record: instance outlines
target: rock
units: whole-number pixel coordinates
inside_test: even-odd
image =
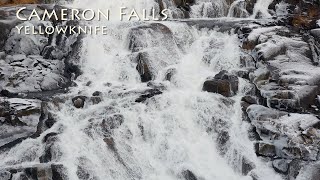
[[[163,94],[162,93],[160,90],[156,89],[148,89],[150,90],[146,90],[140,97],[135,100],[135,102],[139,103],[144,102],[148,99],[157,95]]]
[[[120,127],[124,121],[124,116],[120,114],[113,114],[115,115],[108,116],[107,119],[102,121],[101,125],[104,131],[110,132],[109,131]]]
[[[272,165],[276,172],[283,174],[288,174],[289,167],[289,163],[291,162],[290,160],[282,159],[275,159],[274,161],[273,159]]]
[[[83,108],[86,100],[88,98],[84,96],[76,96],[78,97],[74,97],[72,100],[73,103],[76,108]]]
[[[257,101],[255,97],[251,96],[245,96],[243,97],[242,97],[241,101],[247,102],[248,104],[252,105],[253,104],[257,104]]]
[[[186,180],[197,180],[197,178],[192,171],[188,170],[184,170],[182,173],[183,178]]]
[[[102,92],[98,91],[96,91],[91,95],[94,96],[101,96]]]
[[[257,155],[260,156],[271,157],[275,157],[276,155],[276,147],[274,145],[261,142],[259,142],[255,144],[255,150]]]
[[[219,151],[220,154],[223,155],[227,152],[229,144],[230,137],[229,132],[229,123],[224,119],[218,119],[212,118],[212,125],[207,130],[207,132],[214,132],[216,135],[216,143],[218,144],[217,147]]]
[[[23,30],[20,34],[15,26],[35,26],[37,31],[39,26],[43,28],[50,26],[62,26],[61,22],[53,23],[49,20],[41,21],[27,21],[22,22],[16,19],[16,13],[20,6],[12,6],[8,7],[0,7],[0,29],[2,33],[0,36],[0,51],[6,55],[5,61],[0,61],[0,86],[1,86],[13,93],[25,92],[34,92],[58,90],[71,85],[71,73],[79,74],[76,69],[72,67],[77,58],[73,54],[78,54],[79,46],[81,37],[76,34],[56,35],[25,34]],[[41,14],[45,8],[49,11],[60,7],[52,5],[47,5],[43,6],[39,5],[32,5],[28,4],[22,14],[28,16],[34,9]],[[64,25],[71,25],[71,21],[66,21]]]
[[[47,128],[51,128],[56,122],[56,121],[50,112],[48,115],[48,118],[44,121],[46,122],[44,122],[47,127]]]
[[[296,159],[295,159],[291,161],[289,165],[289,167],[288,174],[289,178],[294,179],[296,179],[299,174],[301,169],[302,169],[305,164],[303,161]]]
[[[302,155],[302,152],[300,148],[298,147],[284,147],[282,150],[283,155],[281,156],[291,159],[300,159]]]
[[[1,171],[0,169],[0,179],[3,180],[11,180],[11,173],[8,171]]]
[[[147,82],[152,80],[153,79],[152,75],[153,76],[151,72],[150,67],[147,65],[150,64],[146,61],[148,61],[148,55],[145,53],[139,53],[137,59],[137,63],[138,63],[136,68],[140,75],[142,83],[143,82]]]
[[[21,33],[21,35],[15,27],[11,32],[9,37],[5,45],[5,49],[6,53],[11,54],[15,54],[36,55],[40,55],[40,54],[45,46],[46,46],[48,42],[48,38],[43,35],[28,35]],[[40,22],[33,21],[34,25],[29,22],[25,22],[19,25],[20,26],[32,26],[39,27],[40,25],[45,26],[50,26],[49,22],[48,24],[43,24]]]
[[[26,99],[8,98],[0,98],[0,150],[10,148],[21,142],[23,140],[33,135],[37,130],[37,126],[40,118],[41,112],[41,101],[37,100]]]
[[[235,73],[238,77],[249,80],[249,76],[250,72],[247,70],[240,70]]]
[[[310,32],[315,38],[320,39],[320,28],[316,28],[318,29],[312,29]]]
[[[155,79],[159,71],[169,66],[177,63],[177,59],[179,59],[179,55],[176,50],[179,49],[175,40],[173,34],[170,29],[166,26],[162,24],[158,23],[150,23],[152,24],[138,26],[130,30],[129,35],[129,48],[132,52],[133,61],[136,61],[137,65],[136,69],[137,69],[141,77],[141,82],[147,82]],[[161,58],[164,54],[168,54],[167,58]],[[151,39],[146,37],[157,37]]]
[[[45,143],[45,147],[43,155],[39,158],[41,164],[42,163],[47,163],[51,161],[55,154],[54,155],[54,150],[52,149],[54,145],[54,144],[57,140],[57,136],[58,134],[53,132],[48,134],[44,137],[43,142]]]
[[[309,180],[318,180],[320,176],[320,166],[319,162],[309,162],[311,163],[306,163],[302,165],[302,168],[301,168],[299,173],[296,179],[301,179],[305,178]]]
[[[173,77],[177,72],[178,71],[174,68],[169,68],[171,69],[168,69],[165,75],[165,80],[170,81],[171,81]]]
[[[318,148],[317,142],[319,142],[319,138],[314,138],[318,134],[317,130],[313,129],[318,124],[320,120],[315,116],[310,114],[288,113],[268,108],[258,105],[252,105],[247,108],[248,117],[250,118],[252,125],[254,125],[260,137],[263,141],[263,143],[274,146],[277,151],[277,156],[281,158],[288,159],[302,159],[308,161],[316,161],[318,152]],[[263,153],[259,153],[260,146],[256,144],[256,149],[258,154],[263,155]],[[271,146],[267,146],[268,148]]]
[[[225,71],[222,71],[213,78],[215,79],[212,79],[206,80],[203,86],[203,91],[211,92],[220,94],[226,97],[230,97],[235,95],[238,91],[238,87],[239,81],[237,77],[233,75],[229,74]]]
[[[112,137],[108,137],[103,139],[106,144],[107,144],[108,148],[109,148],[114,151],[116,151],[114,139]]]
[[[0,30],[2,33],[0,35],[0,51],[3,51],[5,49],[5,45],[6,43],[12,28],[14,28],[17,24],[18,22],[15,20],[10,20],[8,21],[0,21]],[[1,16],[0,14],[0,19],[2,19]],[[6,12],[5,14],[7,14]]]
[[[226,153],[227,149],[227,145],[230,139],[230,136],[228,131],[226,130],[219,130],[217,139],[217,143],[219,146],[219,148],[218,148],[220,152],[220,154],[224,155]]]
[[[250,55],[246,53],[242,53],[240,57],[240,63],[242,67],[251,68],[255,68],[256,63],[253,57]]]
[[[90,98],[90,102],[91,101],[93,105],[99,104],[101,101],[102,103],[102,101],[101,97],[97,96],[94,96]]]
[[[255,167],[255,166],[252,162],[248,161],[244,156],[242,159],[242,174],[245,176],[249,174],[251,170],[252,171]]]
[[[246,119],[249,120],[248,117],[247,112],[246,112],[248,107],[250,107],[248,106],[252,105],[247,102],[242,101],[241,104],[242,112],[243,110]]]
[[[7,56],[8,62],[0,62],[1,67],[0,69],[0,73],[2,77],[0,80],[0,86],[4,87],[7,90],[12,93],[18,93],[22,92],[27,93],[44,91],[55,90],[59,89],[67,85],[67,80],[64,76],[64,65],[63,61],[55,60],[46,60],[39,56],[29,56],[17,61],[14,60],[14,56]]]
[[[247,108],[247,112],[249,116],[249,118],[253,121],[267,121],[271,119],[278,119],[283,116],[288,115],[288,113],[287,112],[279,111],[269,108],[259,105],[250,105],[248,109]]]
[[[10,179],[28,180],[31,179],[44,179],[65,180],[66,178],[66,170],[64,166],[59,164],[52,164],[50,165],[37,165],[28,167],[14,168],[9,168],[5,170],[6,174],[10,173]]]
[[[65,180],[66,178],[67,171],[65,167],[63,165],[53,164],[51,165],[52,175],[52,180]]]
[[[255,126],[251,125],[249,129],[248,130],[248,135],[250,140],[253,141],[261,141],[262,139],[261,140],[259,133],[258,135],[257,130]]]
[[[232,96],[231,94],[230,83],[228,81],[222,80],[208,80],[204,82],[203,89],[201,90],[214,93],[217,93],[227,97],[231,97]]]

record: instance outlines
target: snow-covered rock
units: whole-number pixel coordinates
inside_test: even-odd
[[[0,84],[4,90],[6,89],[12,92],[35,92],[51,90],[55,90],[60,88],[66,84],[67,80],[64,76],[64,62],[60,60],[48,60],[44,59],[40,56],[30,56],[26,57],[23,53],[19,55],[8,55],[5,60],[0,60],[0,76],[1,74]]]
[[[313,110],[312,106],[316,105],[316,98],[320,88],[320,67],[316,66],[318,63],[318,48],[316,42],[309,36],[310,40],[308,41],[300,35],[295,33],[284,27],[275,26],[273,27],[265,27],[259,28],[255,27],[244,41],[244,46],[252,48],[246,50],[251,52],[255,59],[257,68],[249,75],[250,79],[258,88],[262,97],[264,98],[268,107],[276,108],[281,110],[292,111],[308,111]],[[316,34],[315,30],[312,34]]]
[[[10,148],[11,147],[34,134],[37,130],[39,120],[41,113],[41,101],[39,100],[24,99],[12,98],[6,98],[0,97],[0,149]]]
[[[252,124],[256,127],[258,133],[263,141],[273,145],[276,153],[272,156],[277,156],[286,159],[295,159],[295,158],[307,160],[317,160],[318,149],[317,148],[317,143],[320,142],[320,137],[317,130],[313,128],[319,125],[320,121],[316,116],[309,114],[288,113],[283,111],[280,111],[259,105],[252,105],[247,108],[247,114],[250,119]],[[262,152],[264,146],[260,143],[257,153],[264,155]]]
[[[5,45],[5,47],[6,53],[11,54],[15,54],[36,55],[40,55],[43,49],[48,43],[48,39],[49,38],[44,35],[38,35],[40,34],[34,35],[27,34],[22,30],[20,34],[17,28],[13,28]],[[33,22],[25,22],[17,26],[18,27],[20,28],[21,26],[24,27],[26,26],[33,27],[31,26],[38,27],[42,26],[45,27],[51,24],[48,22],[35,21]]]

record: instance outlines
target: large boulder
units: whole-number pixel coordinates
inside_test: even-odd
[[[179,57],[178,52],[178,47],[172,32],[169,27],[159,23],[150,23],[152,24],[138,26],[131,29],[128,36],[129,40],[129,48],[133,54],[134,60],[137,64],[136,68],[139,73],[141,77],[141,82],[147,82],[156,79],[159,71],[168,66],[172,65],[176,63]],[[152,36],[154,38],[148,38]]]
[[[231,97],[235,95],[238,91],[238,89],[239,81],[237,76],[229,74],[227,71],[220,71],[213,79],[209,79],[205,81],[202,90],[204,91],[216,93],[220,94],[226,97]]]
[[[261,156],[270,157],[275,157],[276,155],[276,147],[274,145],[266,143],[256,143],[255,148],[256,154]]]

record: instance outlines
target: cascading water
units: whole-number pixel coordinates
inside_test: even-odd
[[[198,0],[200,1],[196,1],[195,6],[194,4],[191,8],[191,17],[194,18],[208,18],[222,17],[227,15],[228,9],[228,5],[225,0],[219,0],[215,1],[209,0]]]
[[[268,13],[268,9],[269,5],[274,1],[272,0],[258,0],[254,7],[253,13],[252,16],[254,18],[258,16],[258,17],[263,18],[270,18],[271,16],[269,12]]]
[[[95,105],[86,106],[82,109],[75,109],[70,99],[59,109],[52,110],[58,121],[53,127],[36,139],[28,139],[8,152],[0,155],[1,160],[0,167],[17,166],[31,166],[39,163],[39,158],[46,147],[41,141],[47,133],[58,132],[57,139],[51,150],[52,155],[50,163],[62,164],[66,169],[68,178],[72,180],[83,179],[102,180],[151,179],[192,179],[194,175],[200,180],[250,180],[257,175],[261,180],[282,179],[271,168],[257,158],[254,151],[252,143],[247,137],[248,124],[242,121],[241,116],[240,98],[247,90],[245,81],[241,79],[239,94],[231,99],[227,99],[220,95],[202,91],[202,85],[206,78],[213,76],[221,70],[226,70],[230,71],[239,69],[239,58],[240,54],[239,43],[236,35],[218,32],[214,30],[198,30],[181,22],[163,22],[157,26],[165,25],[172,35],[162,36],[152,29],[142,29],[140,36],[144,42],[143,48],[133,52],[129,48],[130,34],[135,27],[142,26],[154,26],[147,22],[132,22],[94,21],[96,25],[103,24],[108,26],[107,35],[92,35],[84,38],[81,56],[81,67],[83,74],[76,80],[77,86],[72,88],[69,96],[83,95],[89,96],[96,91],[102,92],[103,101]],[[124,0],[111,2],[102,0],[92,1],[76,0],[74,6],[85,8],[117,8],[123,6],[139,9],[154,7],[154,2]],[[135,56],[141,52],[149,54],[154,83],[141,83],[140,76],[136,69],[137,63]],[[206,11],[218,9],[217,13],[223,14],[225,4],[221,1],[213,6],[211,1],[200,1],[192,7],[193,17],[207,17]],[[163,93],[148,99],[143,104],[136,101],[140,94],[152,87],[160,88]],[[247,176],[242,175],[241,170],[245,160],[254,164],[254,170]],[[165,80],[166,72],[173,68],[175,73],[170,82]],[[217,139],[221,138],[221,133],[229,137],[225,142],[219,143]],[[201,14],[197,13],[199,8],[203,9]]]

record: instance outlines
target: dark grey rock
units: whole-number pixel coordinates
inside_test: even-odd
[[[140,97],[135,100],[135,102],[139,103],[144,102],[148,99],[160,94],[162,94],[162,92],[160,90],[156,89],[148,89],[150,90],[146,90]]]
[[[250,171],[252,171],[255,167],[255,165],[251,162],[246,159],[248,158],[243,157],[242,160],[242,174],[246,176],[247,175],[248,175]]]
[[[238,86],[239,82],[238,77],[235,76],[230,74],[226,71],[221,71],[220,73],[216,75],[213,79],[209,79],[205,81],[202,90],[204,91],[216,93],[220,94],[226,97],[230,97],[235,95],[238,91]]]
[[[182,177],[183,176],[185,180],[199,180],[197,178],[192,171],[188,170],[184,170],[182,173]]]
[[[99,91],[95,91],[92,95],[93,96],[99,96],[103,93]]]
[[[23,140],[27,138],[32,136],[37,130],[37,126],[41,115],[41,101],[37,100],[24,99],[10,98],[0,98],[0,149],[7,149],[12,147],[19,143]]]
[[[73,103],[76,108],[83,108],[85,104],[85,102],[87,98],[88,97],[82,96],[76,96],[78,97],[74,97],[72,100]]]
[[[107,119],[102,121],[101,125],[104,131],[110,132],[109,131],[120,127],[124,121],[124,116],[120,114],[113,114],[115,115],[108,116]]]
[[[262,142],[259,142],[255,144],[255,150],[257,155],[260,156],[271,157],[275,157],[276,155],[276,147],[272,144],[270,144]]]
[[[282,159],[275,159],[274,161],[273,159],[272,165],[276,172],[283,174],[287,174],[288,172],[290,160]]]

